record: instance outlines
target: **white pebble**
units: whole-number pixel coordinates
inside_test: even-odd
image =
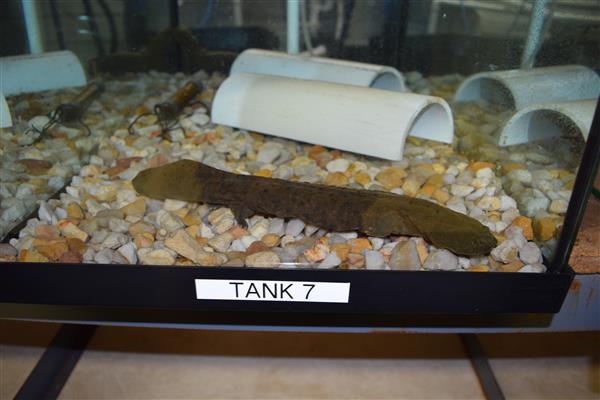
[[[293,219],[292,219],[288,222],[285,230],[285,234],[291,236],[297,236],[301,233],[305,226],[305,224],[302,220],[295,218]]]
[[[168,211],[175,211],[180,209],[186,206],[187,202],[178,200],[170,199],[165,199],[163,208]]]
[[[542,273],[546,272],[546,268],[544,265],[540,264],[535,264],[531,265],[526,265],[521,268],[518,272],[527,273]]]
[[[429,270],[443,270],[448,271],[457,269],[458,265],[458,257],[450,252],[446,250],[438,250],[429,254],[425,261],[423,268]]]
[[[137,262],[136,245],[132,242],[128,242],[122,246],[117,249],[117,250],[129,263],[130,264],[136,264]]]
[[[382,254],[378,251],[374,250],[367,250],[364,252],[365,260],[365,264],[367,269],[383,269],[384,263],[384,258]]]
[[[325,258],[325,259],[320,262],[317,267],[319,269],[329,269],[334,268],[341,264],[341,260],[337,254],[336,252],[330,252]]]
[[[342,158],[337,158],[327,163],[326,167],[327,171],[331,173],[338,172],[345,172],[348,168],[350,164],[351,163],[347,160]]]
[[[538,264],[542,262],[542,256],[541,251],[535,243],[529,242],[519,249],[519,256],[520,260],[527,264]]]
[[[451,185],[451,186],[450,190],[452,194],[453,195],[457,197],[464,197],[471,193],[475,190],[474,187],[468,185],[456,184]]]

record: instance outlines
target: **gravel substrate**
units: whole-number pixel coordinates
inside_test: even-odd
[[[457,133],[454,146],[413,138],[407,140],[403,161],[391,162],[213,125],[204,109],[198,108],[181,121],[187,132],[173,131],[168,139],[161,137],[158,126],[146,119],[132,136],[125,128],[140,103],[147,109],[185,82],[185,76],[152,73],[137,76],[131,81],[110,82],[109,89],[120,95],[106,100],[121,103],[112,107],[115,119],[128,116],[127,122],[110,128],[111,136],[94,133],[95,154],[89,157],[89,164],[70,169],[76,175],[59,199],[41,202],[37,218],[29,220],[17,239],[0,247],[0,259],[6,260],[165,265],[288,268],[427,270],[542,272],[546,270],[538,244],[551,245],[562,219],[574,177],[567,160],[559,160],[537,145],[519,146],[509,152],[491,144],[491,138],[505,115],[484,105],[469,104],[454,107]],[[230,209],[173,200],[159,201],[138,196],[131,183],[137,172],[183,158],[195,160],[230,172],[371,190],[380,190],[427,199],[477,219],[493,232],[499,243],[489,256],[465,258],[434,247],[417,237],[365,237],[355,232],[327,232],[297,219],[266,218],[258,215],[247,220],[248,227],[238,226]],[[417,74],[409,74],[408,82],[415,90],[449,98],[461,78],[457,76],[424,80]],[[202,97],[208,102],[222,77],[212,76]],[[146,101],[133,95],[142,86]],[[151,96],[159,90],[162,97]]]

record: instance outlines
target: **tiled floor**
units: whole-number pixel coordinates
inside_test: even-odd
[[[425,335],[390,333],[366,334],[338,334],[203,331],[100,327],[60,395],[63,399],[199,398],[340,398],[481,399],[483,394],[457,335]],[[507,398],[518,399],[555,398],[600,399],[600,333],[579,334],[525,334],[481,335],[480,340]],[[9,399],[13,397],[56,330],[56,325],[35,323],[0,321],[0,399]]]

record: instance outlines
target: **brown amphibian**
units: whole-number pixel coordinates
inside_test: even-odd
[[[280,179],[241,175],[225,172],[191,160],[182,160],[162,166],[142,171],[133,179],[133,185],[138,193],[154,199],[173,199],[222,205],[231,208],[239,222],[255,214],[274,216],[284,218],[298,218],[310,224],[334,231],[357,231],[376,237],[395,235],[420,236],[436,247],[449,250],[458,255],[473,256],[488,254],[496,245],[496,240],[487,227],[472,218],[426,200],[379,191],[370,191],[289,181]]]

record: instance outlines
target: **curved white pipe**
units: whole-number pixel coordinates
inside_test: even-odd
[[[466,79],[459,87],[454,98],[455,101],[473,101],[484,100],[505,105],[517,110],[536,104],[573,101],[596,98],[600,95],[600,77],[592,70],[582,65],[565,65],[530,69],[526,70],[510,70],[478,73]]]
[[[405,137],[409,135],[450,143],[453,137],[453,118],[448,104],[441,98],[323,82],[256,74],[240,73],[228,77],[218,89],[213,105],[212,116],[213,122],[230,126],[358,153],[394,160],[402,159]]]
[[[12,120],[9,108],[4,96],[0,91],[0,128],[4,128],[11,127],[12,125]]]
[[[87,82],[86,76],[83,67],[75,54],[70,51],[57,51],[31,55],[10,56],[0,58],[0,89],[6,96],[61,88],[65,87],[84,86]]]
[[[310,57],[298,55],[292,55],[280,52],[257,49],[249,49],[242,52],[235,60],[230,71],[231,75],[241,72],[272,75],[345,84],[397,91],[406,91],[404,79],[401,73],[392,67],[319,57]]]
[[[537,140],[542,140],[562,136],[574,129],[578,130],[586,141],[587,140],[596,105],[596,100],[584,100],[578,101],[537,105],[525,108],[514,114],[507,122],[500,135],[499,146],[506,146],[524,143]]]

